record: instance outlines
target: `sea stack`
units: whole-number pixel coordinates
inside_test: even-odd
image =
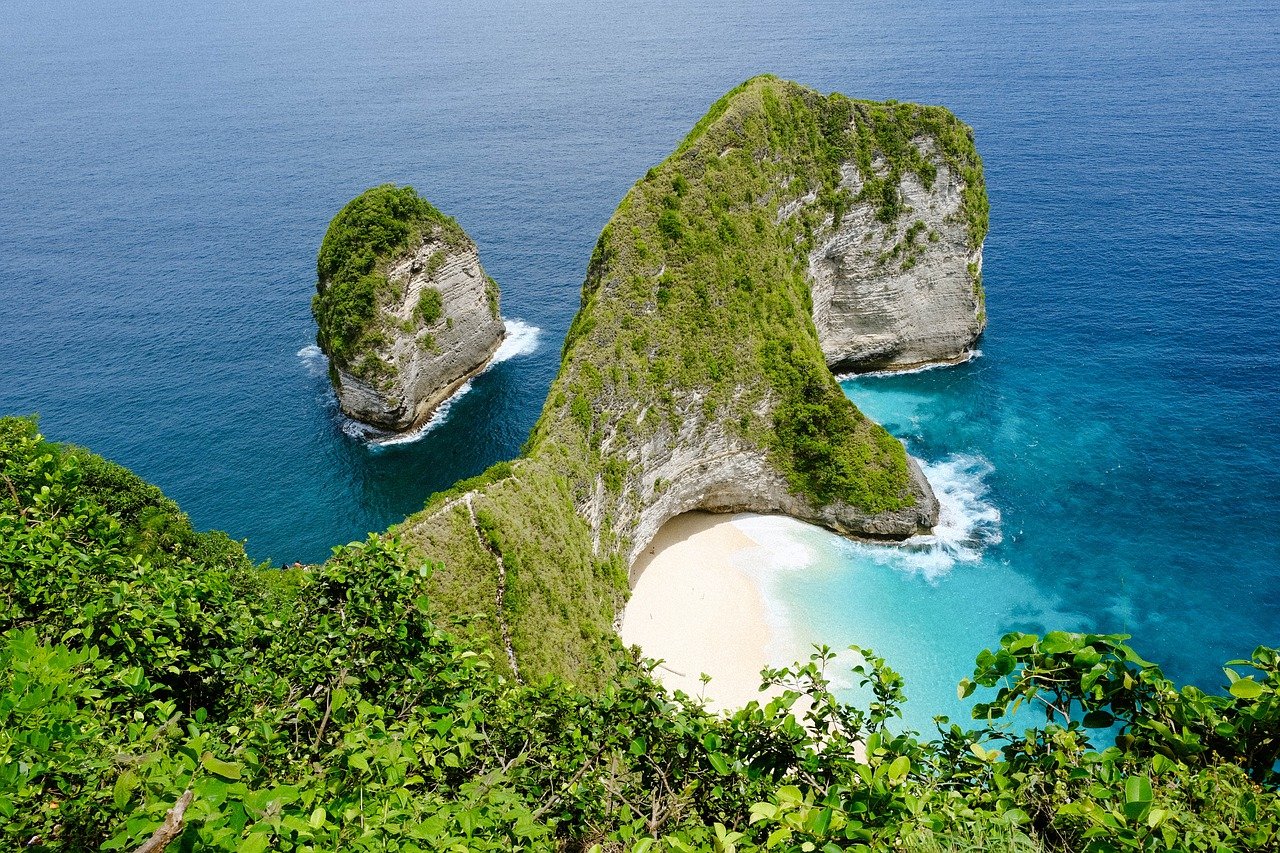
[[[317,342],[330,361],[330,377],[344,414],[385,432],[403,432],[425,422],[442,402],[487,364],[505,336],[499,308],[499,289],[481,266],[476,245],[456,222],[416,194],[413,188],[387,184],[367,190],[347,204],[332,221],[319,250],[317,291],[312,308],[318,327]]]

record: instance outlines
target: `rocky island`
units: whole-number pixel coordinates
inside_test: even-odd
[[[982,171],[970,129],[941,107],[857,101],[758,76],[718,100],[672,155],[633,186],[601,233],[587,270],[580,309],[566,337],[561,369],[522,456],[438,496],[394,531],[424,558],[444,563],[431,581],[438,614],[484,614],[467,627],[493,644],[517,674],[559,674],[593,683],[609,676],[614,620],[628,591],[631,565],[665,521],[689,510],[779,512],[861,539],[899,540],[929,529],[937,520],[938,504],[919,468],[895,438],[861,414],[842,392],[830,369],[902,367],[964,358],[985,320],[979,275],[988,214]]]
[[[454,219],[447,217],[408,187],[399,188],[388,184],[367,190],[347,204],[331,222],[319,251],[317,291],[312,308],[318,327],[317,342],[330,360],[330,376],[344,414],[378,429],[397,433],[427,421],[434,410],[470,377],[484,368],[504,337],[498,287],[481,266],[476,245]]]

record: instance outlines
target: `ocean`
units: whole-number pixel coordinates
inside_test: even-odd
[[[769,530],[780,557],[770,600],[796,649],[811,641],[872,646],[908,678],[909,721],[921,728],[934,713],[965,714],[953,691],[978,651],[1009,630],[1123,631],[1173,676],[1215,686],[1222,661],[1280,641],[1280,109],[1280,6],[1277,2],[988,4],[858,2],[477,3],[11,2],[0,32],[0,414],[38,413],[47,436],[88,446],[160,485],[202,527],[228,530],[259,560],[313,561],[420,508],[428,495],[517,452],[539,413],[597,234],[630,184],[666,155],[720,94],[753,74],[771,72],[828,92],[945,104],[975,128],[993,209],[984,270],[990,322],[977,359],[961,367],[845,382],[850,398],[906,441],[945,500],[945,530],[905,548],[864,547],[782,521]],[[338,414],[313,339],[314,254],[330,217],[363,188],[386,181],[411,184],[470,231],[501,290],[512,337],[507,352],[416,441],[377,446],[359,437]]]

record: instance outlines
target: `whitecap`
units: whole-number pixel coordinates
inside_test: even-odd
[[[504,323],[506,330],[506,336],[490,361],[490,365],[501,363],[515,357],[532,354],[538,346],[541,329],[518,319],[505,319]]]
[[[328,366],[328,360],[318,345],[313,344],[302,348],[296,354],[309,374],[314,377],[325,376]]]
[[[769,584],[780,574],[823,567],[833,551],[855,560],[920,575],[933,583],[951,571],[958,564],[978,563],[986,550],[1002,541],[1000,509],[991,501],[987,480],[995,469],[984,457],[968,454],[954,454],[934,462],[921,462],[921,467],[939,502],[939,520],[930,533],[913,536],[899,544],[875,544],[850,541],[786,516],[743,514],[735,516],[732,522],[759,546],[743,552],[743,569]]]
[[[912,537],[898,546],[880,547],[897,567],[919,573],[929,580],[935,580],[948,572],[958,563],[974,563],[981,560],[984,551],[1002,540],[1000,509],[990,500],[987,479],[995,468],[980,455],[954,454],[938,461],[922,464],[922,469],[939,502],[939,519],[931,533]]]

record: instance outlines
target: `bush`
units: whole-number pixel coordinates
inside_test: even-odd
[[[819,648],[809,662],[761,674],[782,696],[719,717],[685,694],[669,695],[649,676],[653,663],[622,662],[604,689],[588,695],[555,678],[517,684],[493,659],[436,626],[427,590],[439,567],[412,561],[394,540],[375,538],[336,549],[328,564],[294,571],[204,563],[157,548],[137,519],[166,500],[121,470],[111,473],[120,490],[82,476],[88,452],[45,443],[29,420],[0,419],[0,567],[5,607],[0,620],[0,844],[12,850],[131,850],[153,835],[171,808],[185,808],[171,850],[529,850],[766,851],[947,849],[1264,851],[1280,845],[1277,754],[1280,744],[1280,653],[1267,647],[1229,665],[1224,694],[1175,686],[1116,635],[1009,634],[996,650],[983,651],[961,692],[996,689],[973,708],[982,725],[969,731],[942,718],[934,740],[900,729],[903,679],[868,649],[852,672],[872,698],[865,709],[841,702],[830,690],[831,649]],[[521,533],[500,526],[497,499],[477,506],[470,536],[504,557],[514,584],[529,559]],[[1048,721],[1022,732],[991,724],[1023,705],[1045,709]],[[521,488],[522,472],[498,465],[484,481]],[[88,618],[103,603],[107,619]]]
[[[431,287],[423,287],[415,310],[423,323],[430,325],[439,321],[443,315],[443,301],[440,291]]]

